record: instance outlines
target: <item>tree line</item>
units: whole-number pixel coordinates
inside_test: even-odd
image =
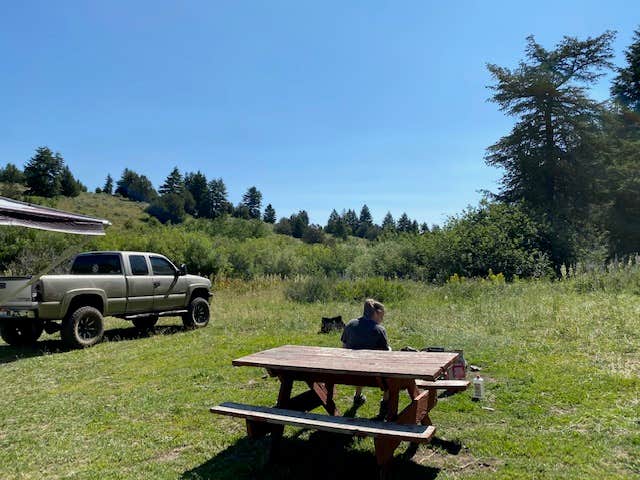
[[[384,243],[384,255],[403,264],[384,272],[404,275],[411,265],[424,265],[425,271],[437,267],[437,278],[450,274],[481,275],[489,269],[509,275],[535,275],[550,265],[558,272],[562,266],[583,262],[602,263],[605,259],[640,252],[640,29],[625,51],[625,64],[617,68],[612,64],[614,32],[587,38],[564,37],[553,49],[547,49],[528,36],[523,59],[513,69],[491,64],[487,66],[493,79],[490,100],[515,121],[511,131],[488,148],[485,162],[504,171],[497,192],[488,192],[480,205],[446,221],[442,227],[423,225],[403,214],[396,220],[389,212],[378,226],[365,204],[358,214],[355,210],[332,211],[325,225],[312,224],[305,209],[278,220],[271,204],[262,209],[263,195],[256,187],[249,187],[237,205],[230,203],[223,179],[208,179],[201,171],[182,174],[176,166],[157,191],[147,177],[126,168],[117,182],[109,175],[99,191],[149,203],[148,212],[163,222],[182,223],[188,215],[199,218],[217,219],[227,216],[274,224],[274,232],[302,239],[305,243],[327,244],[353,236]],[[28,194],[45,196],[76,195],[85,187],[72,176],[61,155],[41,146],[21,170],[10,163],[0,171],[0,181],[7,185],[23,185]],[[592,98],[590,88],[611,70],[615,74],[610,86],[610,97],[603,102]],[[389,247],[395,238],[399,249]]]

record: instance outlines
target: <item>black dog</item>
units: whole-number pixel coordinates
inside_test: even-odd
[[[343,330],[345,325],[342,320],[342,316],[337,316],[329,318],[325,317],[322,317],[322,323],[320,333],[329,333],[335,330],[339,331]]]

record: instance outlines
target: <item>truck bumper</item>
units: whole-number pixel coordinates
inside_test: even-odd
[[[36,308],[18,307],[0,307],[0,321],[4,320],[27,319],[33,319],[38,317]]]

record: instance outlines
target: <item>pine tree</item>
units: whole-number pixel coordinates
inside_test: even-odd
[[[209,189],[206,176],[202,172],[198,171],[195,173],[186,173],[184,179],[184,183],[186,192],[189,192],[192,197],[193,203],[193,213],[197,216],[202,218],[210,216],[210,210]]]
[[[64,166],[60,174],[60,194],[67,197],[77,197],[83,189],[83,185],[74,177],[68,166]]]
[[[274,224],[276,221],[276,212],[272,205],[268,204],[265,209],[263,217],[263,222]]]
[[[9,183],[20,184],[24,183],[25,178],[23,173],[14,163],[8,163],[4,168],[0,169],[0,182],[5,183]]]
[[[46,197],[52,197],[60,194],[60,175],[64,167],[64,161],[62,157],[59,153],[54,153],[47,147],[38,147],[35,154],[26,164],[24,169],[25,183],[28,188],[28,194]]]
[[[116,189],[115,193],[129,199],[134,201],[151,202],[157,197],[157,193],[154,188],[150,180],[144,175],[140,175],[134,171],[125,168],[121,176],[116,185]]]
[[[612,96],[621,104],[627,108],[640,114],[640,28],[634,32],[633,43],[629,46],[625,52],[625,56],[627,64],[624,68],[617,68],[617,75],[613,81],[611,92]]]
[[[109,173],[105,179],[105,183],[102,189],[102,193],[109,194],[107,195],[112,195],[113,193],[113,179]]]
[[[290,219],[292,234],[293,237],[298,238],[302,238],[306,231],[309,225],[309,218],[307,213],[304,209],[295,214],[291,215]]]
[[[587,88],[603,75],[603,71],[611,67],[613,32],[607,32],[602,35],[582,41],[572,37],[566,37],[552,50],[546,50],[531,37],[527,39],[526,58],[516,69],[487,65],[494,80],[492,100],[508,115],[519,118],[511,132],[488,149],[486,160],[488,164],[504,170],[500,190],[495,198],[510,203],[524,202],[539,220],[548,224],[550,253],[555,265],[576,261],[573,239],[579,238],[582,226],[589,222],[590,208],[596,194],[598,179],[604,167],[600,164],[601,136],[599,131],[601,108],[597,102],[587,97]]]
[[[325,230],[327,233],[334,234],[339,222],[341,221],[341,217],[335,209],[333,209],[329,216]]]
[[[412,227],[412,223],[410,219],[406,213],[403,213],[400,217],[397,223],[397,231],[400,232],[407,233],[411,231]]]
[[[371,225],[373,222],[372,216],[370,211],[367,205],[365,204],[362,208],[360,213],[359,220],[359,225]]]
[[[382,224],[382,230],[388,232],[392,232],[396,231],[396,223],[391,213],[392,212],[387,212],[387,213],[384,218]]]
[[[342,216],[344,221],[349,235],[356,235],[359,224],[359,220],[354,210],[350,209],[344,212]]]
[[[220,178],[209,181],[209,218],[217,218],[232,212],[233,208],[227,197],[227,191],[226,186],[221,178]]]
[[[158,191],[162,195],[170,193],[182,195],[184,188],[184,180],[178,168],[179,167],[175,167],[167,177],[165,181]]]
[[[430,233],[430,230],[428,224],[425,222],[423,222],[420,226],[420,234],[424,235],[425,234]]]
[[[246,207],[250,219],[260,219],[261,214],[261,210],[262,194],[255,186],[251,186],[244,195],[241,203],[241,207]]]

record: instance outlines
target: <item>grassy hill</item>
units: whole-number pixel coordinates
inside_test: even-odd
[[[284,459],[274,466],[266,463],[268,440],[248,442],[242,421],[209,415],[208,406],[228,400],[269,406],[276,399],[277,383],[258,369],[230,367],[232,358],[282,344],[339,345],[338,334],[318,335],[320,316],[340,314],[347,318],[359,315],[360,302],[295,303],[285,297],[286,283],[274,279],[257,282],[240,282],[218,289],[212,303],[213,321],[205,330],[183,331],[178,319],[164,319],[151,336],[141,336],[125,322],[109,319],[107,341],[85,351],[63,351],[57,337],[48,337],[33,350],[19,350],[0,343],[0,478],[139,479],[226,479],[318,477],[321,473],[331,478],[374,478],[375,464],[372,439],[352,440],[287,427]],[[636,295],[598,292],[580,293],[569,283],[521,282],[509,285],[486,283],[433,287],[405,282],[406,298],[388,305],[387,326],[392,347],[438,345],[463,349],[468,362],[481,366],[487,393],[485,402],[473,403],[468,392],[441,399],[431,415],[438,430],[435,443],[420,447],[413,456],[402,446],[394,461],[395,478],[481,479],[602,478],[628,479],[640,475],[640,340],[640,312]],[[380,393],[369,388],[368,401],[357,413],[368,418],[375,414]],[[338,406],[343,412],[349,407],[353,389],[338,386]]]

